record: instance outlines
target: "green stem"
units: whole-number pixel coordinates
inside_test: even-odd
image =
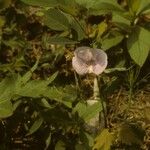
[[[99,80],[98,76],[96,76],[97,84],[98,85],[99,97],[102,107],[102,112],[100,112],[101,117],[101,121],[102,121],[101,125],[102,127],[104,122],[104,128],[107,128],[107,121],[106,116],[107,118],[106,112],[106,108],[104,104],[103,98],[102,98],[100,89],[101,89]]]

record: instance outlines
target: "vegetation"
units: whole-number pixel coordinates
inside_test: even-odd
[[[51,150],[148,150],[150,146],[150,71],[149,67],[150,61],[150,57],[149,53],[150,47],[150,1],[146,0],[46,0],[0,0],[0,119],[0,150],[24,150],[22,149]],[[81,46],[87,46],[93,48],[98,48],[104,50],[108,56],[108,65],[104,72],[98,76],[100,99],[98,105],[85,105],[89,99],[93,99],[93,75],[89,74],[81,76],[76,73],[72,66],[72,59],[74,55],[74,50]],[[95,134],[85,125],[100,112],[100,115],[105,109],[105,115],[100,117],[100,126]]]

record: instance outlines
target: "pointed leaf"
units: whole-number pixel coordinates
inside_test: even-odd
[[[96,137],[95,142],[95,143],[92,150],[110,150],[110,148],[114,139],[112,134],[107,130],[109,129],[105,129]]]
[[[74,113],[76,110],[78,112],[80,117],[81,117],[86,121],[88,121],[96,116],[97,116],[97,115],[101,110],[102,112],[102,107],[100,102],[97,102],[92,105],[87,105],[83,103],[79,102],[74,109]],[[93,101],[95,100],[90,100]]]
[[[58,10],[54,9],[49,9],[51,10],[46,11],[44,17],[44,24],[48,26],[50,28],[54,30],[60,31],[67,30],[68,30],[69,26],[70,27],[67,17]]]
[[[26,4],[35,6],[44,7],[52,7],[57,5],[58,4],[57,0],[20,0]]]
[[[136,27],[130,36],[127,41],[127,47],[129,51],[129,53],[131,57],[138,65],[142,67],[148,56],[150,48],[150,41],[149,43],[150,35],[150,31],[147,30],[141,27],[137,27],[137,29]]]
[[[111,48],[111,47],[115,46],[121,42],[123,40],[124,36],[123,35],[119,35],[114,37],[108,38],[106,38],[106,39],[102,41],[102,49],[106,50]]]
[[[51,44],[57,44],[61,45],[70,44],[75,44],[79,42],[75,41],[74,41],[70,39],[63,37],[58,37],[54,36],[56,37],[49,37],[47,38],[47,42]]]
[[[33,124],[29,130],[29,133],[26,135],[30,135],[37,131],[39,129],[43,122],[43,117],[42,119],[41,117],[37,119]]]
[[[11,116],[13,113],[13,106],[10,100],[5,100],[1,101],[0,99],[0,117],[1,119],[4,118]]]

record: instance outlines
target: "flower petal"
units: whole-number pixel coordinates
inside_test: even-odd
[[[75,56],[76,57],[73,57],[72,61],[72,65],[76,72],[81,75],[88,73],[88,67],[85,63],[80,60]]]
[[[95,62],[96,65],[93,66],[93,72],[97,75],[101,74],[105,69],[106,68],[108,63],[107,58],[107,54],[102,50],[98,49],[94,49],[95,57],[96,61]]]
[[[86,62],[91,61],[91,60],[93,57],[92,49],[89,47],[78,47],[75,51],[75,55],[82,60]]]
[[[105,69],[107,66],[107,55],[103,50],[97,49],[93,49],[89,47],[80,47],[75,50],[75,57],[73,57],[72,62],[73,67],[77,73],[81,75],[84,74],[89,73],[93,73],[97,75],[101,74]]]

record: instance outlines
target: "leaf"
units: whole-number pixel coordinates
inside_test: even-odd
[[[44,92],[46,91],[47,87],[56,77],[58,72],[55,73],[46,80],[33,80],[26,83],[25,85],[21,86],[21,88],[17,91],[17,95],[27,97],[32,97],[36,98],[41,97]]]
[[[112,22],[116,24],[118,26],[123,29],[128,30],[130,29],[130,26],[131,22],[128,17],[124,16],[124,14],[120,13],[113,13],[112,18]]]
[[[78,4],[88,9],[93,6],[93,4],[97,1],[95,0],[91,0],[93,1],[89,0],[75,0],[77,4]]]
[[[60,31],[67,30],[69,29],[70,25],[69,26],[69,22],[67,18],[67,17],[58,10],[54,9],[48,9],[50,10],[46,11],[43,20],[44,18],[44,24],[48,26],[50,28],[54,30]]]
[[[100,38],[107,29],[108,26],[106,22],[104,21],[98,24],[98,33],[97,38]]]
[[[77,38],[79,41],[83,39],[84,38],[86,38],[85,30],[84,25],[83,27],[84,22],[77,20],[72,17],[68,17],[70,24],[70,28],[72,29],[76,32],[77,36]],[[75,36],[75,34],[72,35]]]
[[[138,65],[142,67],[148,56],[150,48],[150,41],[149,43],[150,35],[150,31],[147,30],[141,27],[136,27],[133,31],[129,37],[127,41],[127,46],[129,53],[131,57]]]
[[[7,46],[11,47],[12,49],[19,48],[23,48],[25,46],[25,42],[18,38],[14,37],[8,40],[2,40],[3,44],[5,44]]]
[[[55,150],[66,150],[65,145],[63,141],[58,141],[55,147]]]
[[[55,36],[53,37],[47,37],[47,39],[46,39],[49,44],[57,44],[61,45],[70,44],[75,44],[79,42],[75,41],[74,41],[70,39],[63,37],[59,37]]]
[[[57,0],[20,0],[26,4],[35,6],[44,7],[52,7],[58,5],[58,4]]]
[[[74,95],[72,91],[72,93],[68,93],[70,92],[64,88],[65,89],[53,87],[49,87],[48,89],[47,87],[47,90],[43,92],[43,96],[48,98],[52,100],[54,100],[63,104],[70,108],[72,107],[72,103],[76,98],[77,95],[74,93]]]
[[[27,136],[33,134],[35,132],[39,129],[43,122],[43,118],[41,117],[37,119],[30,128],[28,133]]]
[[[2,28],[4,26],[5,22],[6,22],[4,17],[2,16],[0,16],[0,28]]]
[[[47,78],[47,85],[48,85],[54,81],[58,74],[58,72],[57,70],[54,74]]]
[[[0,98],[0,118],[5,118],[11,116],[13,113],[13,106],[10,100],[1,100]]]
[[[103,129],[101,133],[95,138],[95,143],[92,149],[93,150],[110,150],[111,146],[113,142],[114,138],[112,134],[112,133],[109,132],[108,129]]]
[[[39,61],[40,60],[37,60],[33,67],[26,73],[24,74],[20,80],[21,84],[25,84],[28,80],[29,81],[32,76],[33,72],[37,69]]]
[[[80,8],[76,2],[74,1],[76,0],[57,0],[62,11],[66,13],[71,15],[72,16],[77,16],[79,14]]]
[[[42,98],[39,103],[39,105],[40,105],[44,107],[49,109],[53,108],[48,102],[45,98]]]
[[[133,16],[134,15],[137,13],[141,3],[141,0],[129,0],[127,1],[128,3],[129,10]]]
[[[145,107],[144,110],[144,115],[145,121],[146,119],[149,123],[150,121],[150,114],[149,116],[150,112],[150,107]]]
[[[18,79],[18,77],[19,76],[15,75],[11,77],[8,77],[4,79],[0,82],[0,94],[1,92],[0,98],[0,102],[6,101],[10,101],[14,95],[14,94],[16,91],[16,87]]]
[[[45,150],[47,150],[51,142],[51,141],[52,136],[50,132],[45,142],[45,146],[46,145],[44,149]]]
[[[119,141],[120,141],[125,144],[129,145],[136,144],[140,145],[142,142],[144,137],[144,133],[145,134],[143,130],[135,125],[129,124],[122,124],[120,128],[119,135]]]
[[[107,73],[111,73],[117,71],[127,71],[128,69],[124,67],[120,68],[113,68],[105,69],[105,71],[103,72]]]
[[[94,3],[94,0],[92,5],[90,5],[89,9],[89,13],[93,15],[99,15],[115,12],[124,12],[124,9],[118,4],[116,0],[98,0],[100,1],[95,1]]]
[[[124,36],[123,35],[119,35],[114,37],[104,39],[102,42],[102,49],[107,50],[113,47],[114,46],[115,46],[121,42],[123,40]]]
[[[150,12],[150,1],[144,0],[142,0],[140,4],[140,6],[138,10],[137,14],[144,14],[148,12]]]
[[[97,117],[97,115],[101,110],[102,112],[102,107],[100,102],[99,101],[97,102],[92,105],[87,105],[83,103],[79,102],[75,107],[73,111],[76,112],[77,111],[78,112],[80,117],[81,117],[87,122],[91,119],[95,117],[96,115]],[[95,100],[90,100],[93,101]]]

